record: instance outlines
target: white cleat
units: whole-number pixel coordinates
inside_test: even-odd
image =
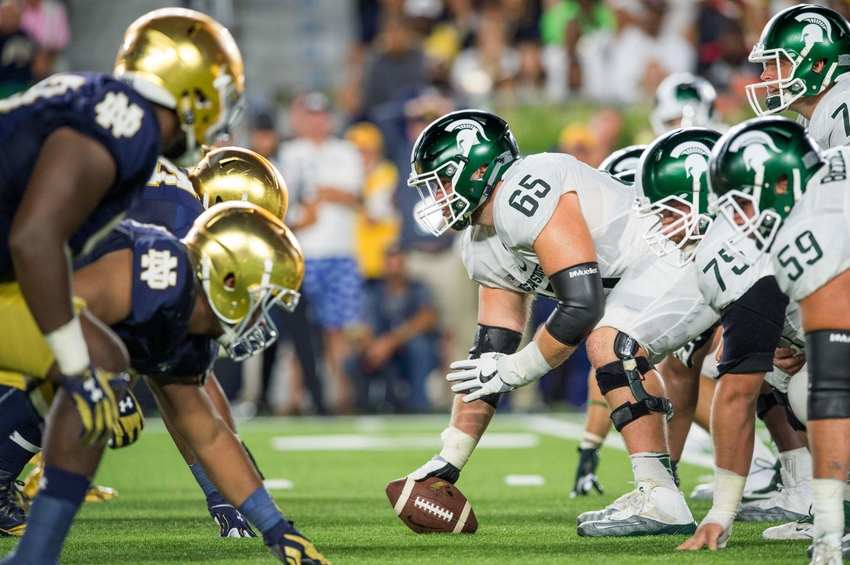
[[[811,560],[810,565],[842,565],[842,543],[841,534],[834,533],[824,535],[815,540],[813,544],[809,549],[811,550]]]
[[[742,505],[739,510],[736,521],[753,522],[779,521],[783,522],[801,520],[807,516],[813,501],[811,489],[811,480],[804,480],[797,483],[782,469],[783,482],[786,486],[780,493],[769,499]]]
[[[683,496],[678,490],[669,488],[650,481],[639,482],[636,489],[625,498],[626,507],[615,511],[602,519],[583,522],[578,527],[578,535],[588,537],[617,537],[659,535],[692,534],[696,531],[697,526]]]
[[[629,499],[638,493],[638,488],[635,489],[622,495],[602,510],[585,512],[577,516],[576,521],[576,525],[578,526],[585,522],[601,520],[617,512],[630,507]]]
[[[813,518],[812,514],[807,516],[799,520],[766,529],[762,535],[763,539],[770,540],[812,540],[814,536]]]
[[[714,488],[713,483],[703,483],[695,486],[693,490],[689,496],[690,499],[699,500],[713,500]]]

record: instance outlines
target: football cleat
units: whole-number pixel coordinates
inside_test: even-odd
[[[415,481],[419,482],[431,477],[438,477],[454,485],[459,477],[460,469],[459,469],[444,459],[439,455],[435,455],[432,459],[415,471],[407,475]]]
[[[641,481],[627,499],[627,507],[612,514],[601,520],[585,522],[578,526],[578,535],[585,537],[621,537],[636,536],[692,534],[696,531],[697,526],[682,494],[677,490],[666,487],[652,481]]]
[[[220,528],[219,537],[228,538],[252,538],[257,537],[255,533],[240,512],[226,501],[219,493],[216,492],[207,497],[207,501],[208,511]]]
[[[599,460],[599,448],[590,448],[586,449],[578,448],[580,457],[576,472],[576,476],[574,488],[570,495],[571,499],[577,496],[586,496],[594,487],[601,495],[604,491],[604,488],[599,481],[595,473]]]
[[[845,542],[838,533],[826,534],[814,540],[814,542],[807,550],[807,556],[811,558],[810,565],[841,565],[843,562],[843,549]]]
[[[810,514],[796,521],[768,528],[762,534],[763,539],[770,540],[799,540],[803,539],[812,540],[814,536],[813,516]]]
[[[310,541],[301,534],[290,522],[284,521],[281,525],[274,528],[264,536],[264,543],[275,556],[283,563],[290,565],[331,565],[330,561],[320,554]]]
[[[30,500],[34,499],[39,489],[39,484],[44,472],[44,460],[42,454],[38,453],[31,461],[34,466],[25,478],[24,484],[21,490],[21,497]],[[118,496],[118,491],[112,488],[92,485],[87,491],[85,499],[86,502],[100,502],[113,499]]]
[[[118,497],[118,491],[109,487],[107,487],[92,485],[86,493],[85,502],[101,502],[113,499]]]
[[[740,506],[736,521],[751,522],[781,521],[783,522],[800,520],[807,516],[813,500],[811,489],[811,480],[805,480],[795,483],[788,473],[783,468],[782,473],[783,482],[786,486],[780,493],[769,499]]]
[[[10,473],[0,473],[0,537],[14,537],[21,536],[24,532],[26,528],[26,515],[23,509],[14,502],[13,498],[15,487],[15,480]]]
[[[602,520],[619,511],[624,510],[629,507],[629,500],[632,496],[636,496],[638,491],[637,487],[635,489],[622,495],[602,510],[585,512],[577,516],[576,521],[577,526],[585,522]]]
[[[762,488],[745,492],[742,498],[742,503],[747,503],[755,501],[769,499],[779,494],[783,486],[781,468],[781,463],[778,458],[773,467],[774,472],[769,483]]]

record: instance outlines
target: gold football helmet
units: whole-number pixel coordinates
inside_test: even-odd
[[[189,176],[195,191],[202,201],[205,209],[220,202],[237,201],[246,201],[256,205],[270,212],[279,219],[283,220],[288,207],[288,189],[282,176],[274,165],[256,152],[236,147],[224,147],[212,151],[205,156]]]
[[[138,19],[126,31],[114,66],[114,75],[131,86],[148,100],[176,111],[187,139],[187,153],[201,145],[214,143],[218,137],[227,133],[240,112],[244,81],[243,61],[239,49],[228,30],[208,16],[192,10],[176,8],[167,8],[153,11]]]
[[[228,202],[215,205],[196,219],[192,228],[183,241],[191,253],[197,275],[201,282],[206,296],[224,331],[219,340],[234,361],[242,360],[264,349],[273,343],[277,337],[277,329],[270,315],[271,307],[278,305],[291,312],[296,306],[300,296],[298,292],[304,276],[304,257],[299,245],[289,229],[277,217],[249,202]]]

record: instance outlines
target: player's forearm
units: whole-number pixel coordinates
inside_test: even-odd
[[[45,232],[25,226],[12,231],[9,241],[17,282],[32,314],[42,333],[47,334],[67,325],[74,316],[71,298],[70,263],[64,241]]]
[[[565,345],[553,337],[548,331],[545,326],[541,326],[536,335],[535,339],[542,354],[550,366],[555,367],[566,361],[569,357],[578,347]]]
[[[711,417],[711,424],[716,466],[745,477],[748,473],[753,451],[755,428],[755,407],[760,387],[760,381],[753,375],[726,374],[718,381]]]

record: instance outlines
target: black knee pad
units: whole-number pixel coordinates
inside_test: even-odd
[[[758,418],[762,420],[768,412],[779,404],[775,395],[771,391],[770,393],[760,394],[757,399],[756,409]]]
[[[850,418],[850,330],[820,330],[806,333],[806,353],[809,369],[809,385],[808,420],[833,419],[843,419]]]
[[[790,426],[793,430],[800,432],[806,432],[807,428],[796,416],[793,411],[789,406],[785,406],[786,415],[787,419]]]

